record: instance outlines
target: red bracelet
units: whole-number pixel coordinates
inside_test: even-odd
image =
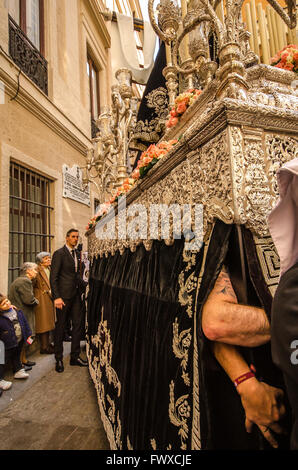
[[[237,378],[234,380],[234,384],[237,389],[238,385],[249,379],[256,376],[255,375],[251,370],[250,372],[246,372],[246,373],[241,375]]]

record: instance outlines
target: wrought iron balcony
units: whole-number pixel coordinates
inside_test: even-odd
[[[47,61],[33,44],[26,36],[24,33],[14,20],[9,15],[9,53],[13,60],[30,79],[46,94],[48,94],[48,80]]]

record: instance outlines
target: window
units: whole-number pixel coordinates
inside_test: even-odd
[[[95,120],[98,118],[100,106],[99,97],[99,82],[98,71],[93,61],[90,57],[88,57],[87,62],[87,73],[89,80],[90,102],[90,106],[91,118]]]
[[[48,65],[46,60],[43,56],[44,52],[43,0],[9,0],[9,53],[12,59],[23,72],[46,94],[48,94]]]
[[[20,24],[20,0],[9,0],[9,13],[10,15],[19,26]]]
[[[44,177],[15,163],[11,163],[10,168],[10,206],[9,229],[9,285],[19,274],[19,268],[24,262],[31,261],[35,262],[36,255],[42,251],[51,251],[51,241],[53,237],[51,234],[51,229],[50,216],[53,209],[50,205],[50,194],[51,180]]]
[[[26,35],[27,37],[38,50],[44,55],[44,7],[43,0],[9,0],[9,14]]]
[[[91,134],[92,138],[96,137],[98,130],[96,126],[96,121],[99,115],[100,111],[100,106],[99,83],[99,74],[97,69],[92,59],[88,55],[87,62],[87,72],[89,83],[90,104],[91,122]]]

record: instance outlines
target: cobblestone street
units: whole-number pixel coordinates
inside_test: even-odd
[[[55,372],[54,367],[55,363],[53,355],[42,356],[38,352],[29,358],[37,363],[30,372],[30,377],[23,381],[14,379],[11,389],[3,392],[0,402],[0,450],[109,450],[109,445],[101,423],[95,390],[87,367],[73,367],[69,365],[69,354],[64,359],[65,372],[61,373]],[[64,343],[65,350],[69,352],[70,344]],[[6,380],[12,380],[12,376],[6,374]]]

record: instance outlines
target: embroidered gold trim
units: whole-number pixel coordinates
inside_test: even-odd
[[[92,349],[88,343],[86,345],[86,352],[89,363],[90,374],[96,388],[98,401],[102,422],[112,450],[122,450],[121,432],[122,428],[118,410],[116,419],[116,407],[115,403],[107,393],[105,396],[105,389],[102,380],[104,370],[109,384],[113,385],[117,391],[117,396],[120,397],[121,393],[121,384],[116,372],[111,366],[113,347],[110,332],[107,326],[107,321],[103,319],[104,308],[102,308],[101,320],[98,326],[98,330],[97,334],[89,338],[90,343],[97,347],[98,351],[98,357],[92,355]],[[106,400],[110,405],[107,409]]]
[[[110,405],[110,408],[108,410],[108,416],[110,421],[114,424],[115,422],[115,404],[113,400],[112,400],[108,394],[107,393],[106,398]]]
[[[151,439],[150,441],[152,449],[154,450],[158,450],[157,447],[156,441],[155,439]],[[173,445],[169,444],[168,445],[166,448],[166,450],[172,450],[172,446]]]
[[[200,391],[199,372],[198,366],[199,364],[199,356],[198,351],[197,336],[195,332],[197,331],[197,325],[198,319],[196,305],[197,307],[197,298],[201,284],[205,268],[205,263],[211,237],[212,231],[211,224],[208,224],[207,231],[208,236],[206,237],[205,241],[202,264],[199,275],[198,280],[196,291],[196,295],[194,303],[195,307],[193,329],[194,333],[193,348],[193,357],[192,361],[193,365],[192,402],[192,408],[193,414],[192,419],[191,450],[201,450],[201,437],[200,416],[200,412],[199,389]]]
[[[116,442],[118,449],[122,450],[122,442],[121,440],[122,428],[119,413],[119,411],[118,410],[117,417],[117,426],[115,430],[115,436]]]
[[[109,441],[111,450],[117,450],[117,447],[114,436],[114,430],[112,425],[106,414],[105,410],[104,391],[100,384],[99,379],[98,368],[95,367],[96,361],[92,360],[92,357],[89,346],[87,343],[86,351],[87,357],[89,361],[89,369],[91,377],[94,383],[97,394],[98,404],[101,418],[104,428],[106,434]]]
[[[155,439],[151,439],[150,441],[152,449],[155,450],[157,450],[156,440]]]
[[[128,435],[127,438],[127,446],[128,450],[134,450],[132,446]]]
[[[113,347],[109,331],[107,327],[107,321],[103,319],[103,307],[102,309],[102,317],[98,327],[98,333],[91,338],[93,344],[98,347],[99,352],[99,356],[100,366],[106,370],[106,375],[108,379],[109,384],[113,384],[118,391],[118,397],[120,397],[121,391],[121,384],[117,375],[116,371],[111,367],[112,355]]]
[[[188,437],[189,429],[187,422],[189,420],[191,413],[191,408],[188,401],[189,395],[184,395],[179,398],[175,401],[174,391],[175,387],[174,381],[171,381],[170,386],[170,393],[169,414],[170,420],[173,425],[179,427],[178,435],[179,435],[181,440],[181,444],[180,448],[185,451],[187,448],[186,442]]]
[[[189,317],[190,318],[192,318],[192,296],[191,294],[194,290],[196,286],[197,280],[193,273],[185,280],[185,276],[184,272],[181,272],[178,279],[179,284],[180,288],[179,293],[179,301],[182,306],[187,306],[186,310]]]
[[[194,267],[196,262],[196,257],[195,253],[183,251],[183,261],[188,264],[182,271],[179,276],[178,280],[180,288],[178,297],[179,303],[183,306],[187,306],[186,310],[189,318],[192,318],[192,294],[196,287],[197,283],[197,278],[192,271],[187,278],[185,273],[187,273],[190,269]]]
[[[181,359],[182,377],[186,385],[190,387],[190,383],[189,374],[185,371],[187,370],[188,360],[189,357],[188,352],[191,342],[192,337],[190,333],[191,332],[191,328],[184,330],[179,334],[179,325],[177,317],[173,325],[173,340],[172,345],[175,356],[179,359]]]

